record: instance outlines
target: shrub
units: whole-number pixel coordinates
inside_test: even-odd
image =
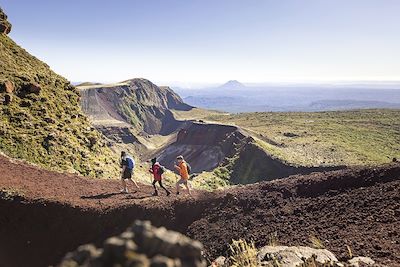
[[[230,247],[231,254],[230,258],[231,264],[230,266],[235,267],[251,267],[258,266],[257,251],[253,242],[248,243],[246,240],[238,239],[240,240],[232,240],[232,244],[228,247]]]

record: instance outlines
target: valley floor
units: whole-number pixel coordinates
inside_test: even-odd
[[[119,194],[119,180],[95,180],[69,174],[51,172],[0,156],[0,250],[0,266],[44,266],[57,263],[66,252],[73,250],[80,244],[91,242],[100,243],[109,236],[120,233],[136,219],[147,219],[158,225],[182,232],[202,242],[206,249],[205,254],[209,260],[225,254],[231,240],[241,238],[254,241],[258,247],[273,242],[285,245],[310,245],[310,237],[317,237],[325,247],[342,259],[348,256],[348,246],[354,255],[368,256],[386,266],[400,266],[400,165],[396,164],[375,168],[355,168],[338,171],[299,176],[245,186],[238,186],[222,191],[207,192],[197,191],[193,198],[183,195],[151,197],[152,189],[150,185],[141,185],[140,189],[129,194]]]

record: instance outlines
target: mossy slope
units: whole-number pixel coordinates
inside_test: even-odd
[[[13,93],[0,89],[0,100],[9,97],[13,98],[9,104],[0,103],[0,150],[11,157],[24,159],[50,169],[64,171],[78,172],[84,175],[89,175],[99,177],[115,175],[117,170],[117,166],[113,152],[106,146],[102,135],[94,129],[80,109],[79,104],[80,97],[78,91],[64,78],[50,70],[49,66],[31,55],[4,34],[0,34],[0,84],[4,85],[6,81],[13,84]],[[24,89],[35,83],[42,90],[34,93],[28,92]]]

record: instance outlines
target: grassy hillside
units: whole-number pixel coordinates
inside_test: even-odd
[[[117,166],[114,153],[108,148],[99,132],[92,128],[89,122],[80,110],[79,103],[80,96],[77,90],[64,78],[51,71],[48,65],[35,58],[4,34],[0,34],[0,99],[11,99],[10,104],[5,101],[0,101],[0,151],[12,157],[24,159],[50,169],[68,171],[99,177],[117,175]]]
[[[257,138],[257,143],[271,154],[290,163],[307,166],[318,165],[375,165],[389,162],[395,157],[400,159],[400,110],[376,110],[342,111],[338,112],[290,113],[246,113],[226,115],[215,115],[206,117],[205,119],[240,126]]]
[[[174,117],[179,120],[201,120],[208,117],[222,115],[229,115],[229,113],[226,113],[218,111],[204,109],[198,108],[192,108],[191,110],[187,111],[185,111],[173,110]]]

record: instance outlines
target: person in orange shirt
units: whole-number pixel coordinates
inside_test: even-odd
[[[188,185],[189,173],[187,164],[185,161],[182,155],[181,155],[177,157],[178,164],[174,166],[175,168],[179,173],[181,178],[180,179],[176,184],[177,195],[179,195],[180,191],[179,193],[180,185],[183,184],[186,188],[187,190],[189,195],[191,195],[191,192],[189,184]]]

